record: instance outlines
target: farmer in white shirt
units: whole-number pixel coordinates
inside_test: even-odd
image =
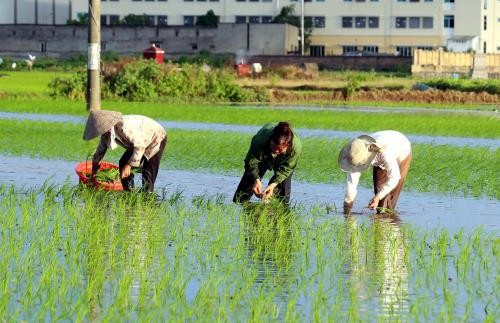
[[[93,179],[108,148],[112,150],[119,145],[126,149],[119,162],[120,175],[123,188],[128,191],[132,189],[134,185],[134,176],[131,172],[132,168],[143,166],[142,175],[143,191],[151,192],[153,191],[160,163],[167,140],[166,131],[159,123],[147,117],[138,115],[123,115],[119,112],[104,110],[92,110],[89,115],[84,133],[84,140],[89,140],[101,135],[99,144],[93,156],[92,163],[92,177]]]
[[[385,209],[394,210],[399,196],[406,179],[412,157],[411,146],[410,142],[404,135],[399,132],[391,130],[386,130],[367,135],[362,135],[352,140],[341,150],[338,160],[341,170],[348,173],[347,178],[347,187],[344,202],[344,213],[349,214],[357,193],[357,186],[362,172],[366,170],[371,164],[373,167],[374,197],[369,201],[368,208],[377,209],[378,214]]]

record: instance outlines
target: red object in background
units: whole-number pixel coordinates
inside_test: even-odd
[[[240,64],[236,64],[236,69],[238,77],[239,76],[248,76],[251,74],[250,71],[250,64],[246,64],[242,63]]]
[[[151,47],[148,48],[143,51],[143,57],[147,59],[152,59],[156,60],[157,63],[162,64],[164,59],[164,50],[155,46],[155,44],[152,44]]]
[[[85,161],[87,162],[82,162],[78,164],[75,168],[75,170],[79,178],[79,182],[83,184],[87,185],[90,179],[86,176],[92,172],[92,161]],[[123,187],[120,181],[111,183],[104,182],[100,182],[96,181],[95,189],[102,189],[108,191],[122,191]],[[114,168],[119,169],[119,166],[108,162],[101,162],[99,169],[109,169]]]

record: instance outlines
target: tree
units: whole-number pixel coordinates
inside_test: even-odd
[[[292,5],[282,7],[281,11],[272,21],[272,23],[284,23],[289,24],[295,26],[300,30],[301,26],[300,17],[295,15],[295,7],[296,6]],[[304,45],[306,49],[309,48],[311,42],[310,38],[312,33],[312,19],[309,17],[305,17],[304,22]]]
[[[84,26],[88,26],[89,22],[89,17],[88,13],[84,13],[82,14],[78,14],[78,19],[67,20],[66,24],[69,25]]]
[[[128,14],[130,15],[125,16],[121,22],[122,25],[129,26],[149,26],[150,22],[148,16],[144,14],[142,15]]]
[[[216,27],[218,26],[219,18],[220,17],[216,16],[213,10],[209,10],[205,15],[201,16],[198,17],[196,24],[198,26],[205,26]]]

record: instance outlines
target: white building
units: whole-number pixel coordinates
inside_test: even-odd
[[[500,0],[304,0],[304,17],[313,24],[310,55],[355,54],[371,54],[384,53],[409,56],[415,48],[433,48],[450,46],[451,50],[471,50],[482,53],[500,53]],[[222,23],[268,23],[277,15],[284,6],[295,5],[295,14],[301,15],[301,2],[297,0],[101,0],[101,24],[115,24],[128,14],[147,15],[151,25],[194,25],[198,16],[203,15],[209,10],[213,10]],[[88,11],[88,0],[0,0],[0,24],[64,24],[68,18],[74,19]]]

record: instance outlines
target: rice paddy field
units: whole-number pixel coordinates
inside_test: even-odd
[[[169,138],[154,196],[97,191],[79,185],[73,166],[90,157],[98,141],[83,142],[82,136],[86,114],[84,102],[49,98],[43,89],[43,77],[34,84],[25,75],[14,76],[20,80],[7,88],[0,84],[0,144],[0,317],[3,321],[152,322],[164,321],[241,322],[428,322],[496,322],[500,320],[500,230],[500,136],[499,117],[492,107],[474,109],[358,107],[235,106],[211,104],[170,104],[139,102],[103,102],[103,108],[150,116],[166,126]],[[351,217],[341,215],[345,175],[339,171],[336,160],[340,148],[354,135],[383,129],[401,130],[413,140],[413,162],[396,214],[379,216],[364,207],[370,197],[371,173],[362,177],[360,192]],[[255,199],[245,208],[230,201],[243,170],[243,160],[253,133],[266,121],[289,120],[303,140],[303,155],[295,172],[291,208],[274,202],[264,205]],[[116,163],[122,151],[118,149],[106,155],[106,160]]]

